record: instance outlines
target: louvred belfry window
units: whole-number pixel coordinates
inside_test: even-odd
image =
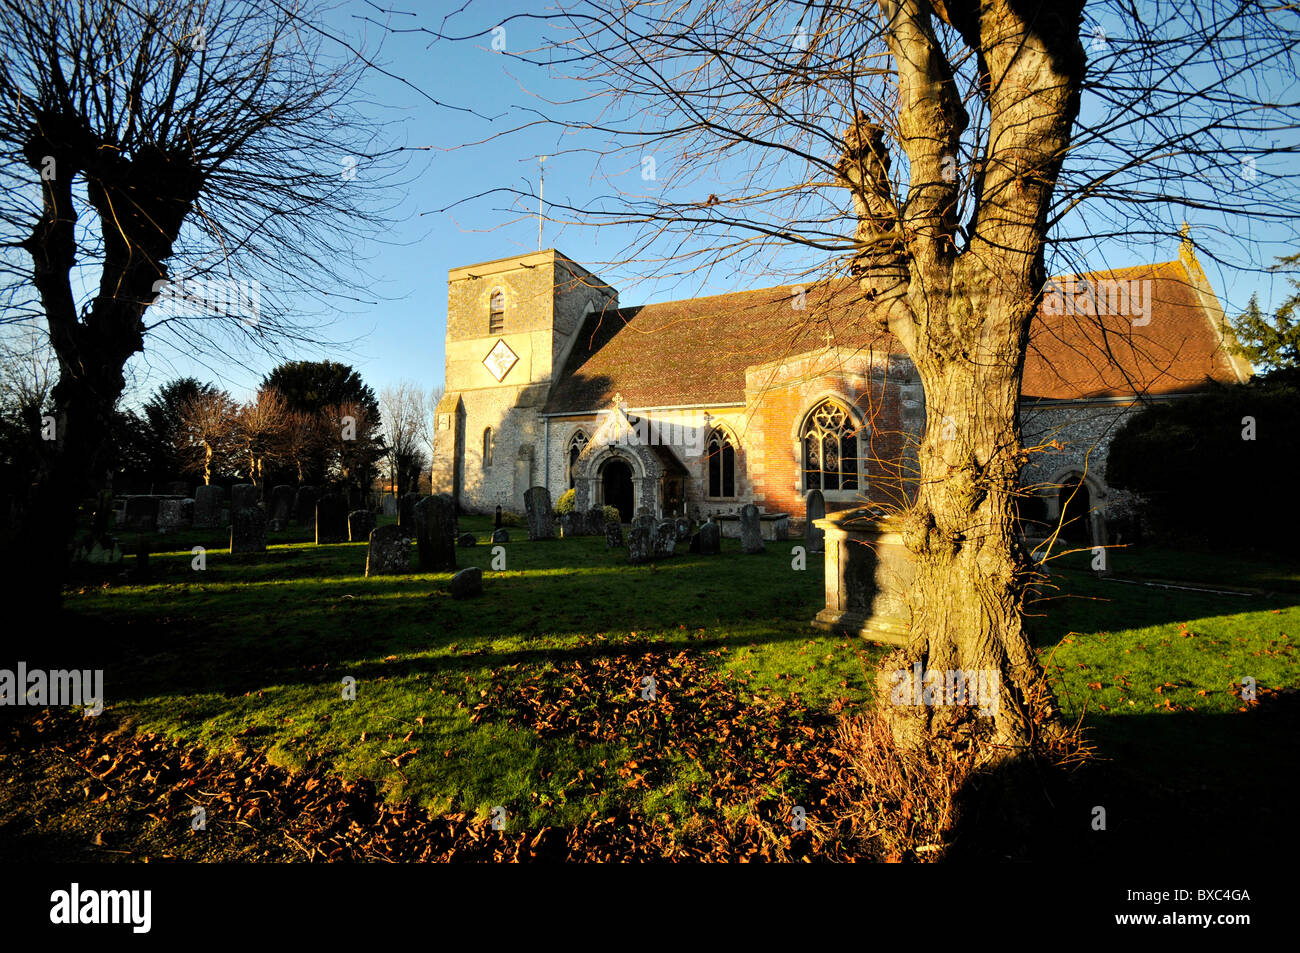
[[[802,433],[804,490],[820,489],[824,491],[855,490],[859,487],[857,432],[847,411],[837,403],[827,400],[815,407],[806,418]]]
[[[490,310],[489,333],[494,334],[504,333],[504,319],[505,301],[503,292],[498,290],[493,292],[490,297]]]

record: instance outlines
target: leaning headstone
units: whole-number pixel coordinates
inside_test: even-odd
[[[287,523],[293,514],[295,490],[291,485],[278,485],[272,491],[268,515],[269,521],[280,521],[282,525]]]
[[[654,533],[653,554],[654,558],[663,558],[673,555],[677,539],[677,526],[672,520],[664,520],[657,525]]]
[[[719,523],[711,520],[702,525],[698,533],[699,539],[699,552],[703,555],[716,555],[720,553],[721,547],[721,527]]]
[[[630,564],[641,564],[650,560],[653,556],[654,538],[654,531],[638,519],[633,525],[627,536],[628,560]]]
[[[122,524],[124,529],[143,532],[151,532],[155,530],[157,525],[158,507],[159,499],[154,496],[141,496],[128,497],[125,501]]]
[[[755,554],[764,552],[765,548],[761,533],[761,526],[759,512],[757,506],[751,503],[742,507],[740,514],[740,523],[742,551],[747,554]]]
[[[455,539],[456,515],[454,498],[447,494],[438,494],[421,500],[414,506],[414,517],[420,569],[424,571],[444,572],[456,570]]]
[[[192,525],[194,501],[189,499],[159,501],[158,524],[158,532],[167,533],[188,528]]]
[[[824,543],[825,531],[816,527],[813,521],[824,518],[826,514],[824,496],[820,490],[814,489],[808,495],[806,501],[805,528],[805,536],[806,548],[808,552],[819,553],[824,551]]]
[[[606,520],[603,507],[592,507],[587,511],[586,518],[586,530],[589,535],[597,536],[602,535],[605,531]]]
[[[416,532],[415,511],[416,506],[421,500],[421,494],[413,492],[402,495],[398,505],[398,524],[413,538]]]
[[[483,576],[482,569],[476,566],[462,569],[453,576],[450,585],[450,593],[452,598],[459,599],[473,597],[481,594],[483,590]]]
[[[685,542],[689,540],[691,533],[691,521],[685,517],[678,517],[675,522],[676,542]]]
[[[253,507],[235,508],[231,509],[231,535],[230,554],[266,552],[266,519],[264,511],[259,507]]]
[[[459,535],[457,542],[460,547],[472,547],[476,545],[477,540],[473,533],[465,533]]]
[[[618,521],[611,520],[606,522],[604,530],[607,548],[621,548],[624,542],[623,538],[622,525]]]
[[[348,542],[348,513],[346,500],[340,495],[335,493],[324,494],[317,502],[316,514],[315,540],[318,545]]]
[[[389,517],[396,517],[398,512],[397,500],[393,495],[384,495],[382,503],[382,511],[384,516]]]
[[[369,536],[365,576],[401,574],[410,572],[410,539],[401,528],[395,525],[389,525],[372,530]]]
[[[303,486],[298,488],[295,495],[294,512],[294,520],[299,526],[314,530],[315,525],[316,509],[319,493],[315,486]]]
[[[254,507],[258,502],[258,490],[255,484],[237,484],[231,488],[231,510]]]
[[[504,528],[499,528],[493,531],[491,542],[494,544],[504,544],[509,542],[509,532]]]
[[[375,529],[376,516],[370,509],[358,509],[348,513],[348,539],[352,542],[356,542],[368,540],[371,532]]]
[[[530,540],[554,539],[554,518],[548,491],[544,487],[535,486],[525,492],[525,506]]]

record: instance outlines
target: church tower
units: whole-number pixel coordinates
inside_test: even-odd
[[[436,410],[433,473],[433,491],[454,494],[462,510],[489,513],[498,505],[521,513],[526,489],[542,482],[545,448],[542,410],[588,314],[617,308],[617,292],[554,248],[453,269],[449,272],[446,341],[446,391]]]

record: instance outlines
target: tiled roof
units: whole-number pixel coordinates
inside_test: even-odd
[[[829,331],[838,347],[901,352],[893,337],[873,327],[871,305],[863,300],[855,281],[842,280],[809,287],[800,309],[789,286],[647,305],[588,316],[546,406],[547,413],[578,413],[607,407],[617,392],[630,407],[743,403],[746,367],[823,348]],[[1032,328],[1023,396],[1060,399],[1185,391],[1203,386],[1207,380],[1235,380],[1233,370],[1181,261],[1084,276],[1089,278],[1152,279],[1152,307],[1150,324],[1135,326],[1130,316],[1040,315]]]

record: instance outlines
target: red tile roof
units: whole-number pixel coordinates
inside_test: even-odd
[[[862,298],[855,281],[841,280],[808,287],[802,309],[788,286],[655,304],[588,316],[544,411],[548,413],[578,413],[607,407],[617,392],[630,407],[743,403],[746,367],[823,348],[828,342],[858,350],[902,352],[894,338],[873,326],[872,306]],[[1032,327],[1022,392],[1025,397],[1067,399],[1194,390],[1210,380],[1236,380],[1231,364],[1181,261],[1086,275],[1090,279],[1152,280],[1150,324],[1134,326],[1132,316],[1053,315],[1042,312]]]

